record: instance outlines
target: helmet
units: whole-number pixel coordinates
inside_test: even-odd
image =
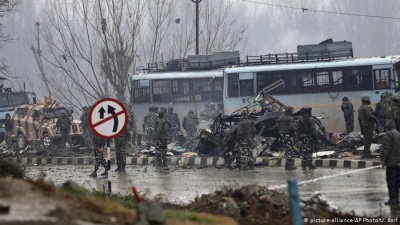
[[[193,113],[193,110],[191,109],[187,112],[192,113]]]
[[[348,97],[344,97],[343,96],[342,101],[349,101]]]
[[[370,96],[366,94],[364,94],[363,96],[362,94],[361,100],[364,101],[370,101]]]
[[[311,115],[312,109],[311,107],[307,107],[303,109],[303,113],[306,114],[307,114]]]
[[[215,108],[215,103],[211,102],[210,104],[209,102],[209,107],[211,108]]]
[[[291,106],[286,106],[285,108],[285,112],[290,112],[291,114],[294,110],[295,109]]]
[[[394,100],[400,101],[400,94],[397,93],[393,95],[392,98]]]
[[[158,113],[158,117],[160,118],[164,118],[164,113],[165,112],[161,111],[159,112]]]
[[[5,116],[8,117],[11,115],[8,113],[7,112]]]
[[[163,112],[166,113],[167,111],[168,110],[164,107],[160,107],[159,110],[159,112]]]

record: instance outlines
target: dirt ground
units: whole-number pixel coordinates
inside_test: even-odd
[[[133,195],[127,196],[111,196],[106,193],[93,193],[73,183],[66,184],[61,187],[57,187],[50,183],[44,182],[45,173],[37,180],[24,180],[23,170],[16,165],[9,162],[0,160],[0,182],[0,205],[5,202],[16,208],[24,206],[15,213],[17,217],[30,215],[33,219],[25,224],[54,224],[52,223],[33,223],[38,213],[42,212],[44,218],[57,220],[56,224],[136,224],[141,215],[147,215],[146,211],[138,210],[138,204]],[[288,196],[280,192],[256,185],[239,187],[225,187],[213,193],[196,197],[191,203],[184,205],[171,204],[164,201],[162,197],[157,197],[153,199],[147,199],[144,195],[145,202],[158,202],[166,212],[166,220],[164,224],[211,224],[232,225],[236,224],[243,225],[279,224],[286,225],[293,225]],[[303,218],[326,219],[343,218],[354,219],[356,215],[340,213],[332,209],[323,201],[302,201]],[[372,224],[359,222],[350,224]],[[317,223],[321,225],[332,223]],[[161,214],[157,210],[155,214]],[[33,209],[29,208],[31,203]],[[0,225],[2,220],[0,214]]]

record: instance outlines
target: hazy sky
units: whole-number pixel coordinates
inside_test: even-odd
[[[400,54],[399,43],[400,19],[396,18],[400,8],[400,1],[394,0],[256,0],[252,1],[230,0],[234,5],[234,13],[238,20],[245,24],[247,28],[246,39],[247,39],[246,52],[240,55],[256,55],[272,53],[295,52],[297,45],[315,44],[332,37],[334,41],[346,40],[353,42],[354,54],[358,57]],[[22,0],[17,12],[2,18],[7,31],[17,39],[13,43],[5,45],[0,51],[0,56],[7,58],[10,66],[10,71],[15,75],[25,79],[28,90],[34,90],[42,96],[44,90],[39,78],[39,74],[33,54],[30,48],[30,42],[36,42],[33,35],[36,28],[35,21],[46,22],[46,17],[42,10],[45,5],[46,0]],[[14,82],[14,87],[22,86],[22,80]],[[177,19],[180,13],[177,12]]]

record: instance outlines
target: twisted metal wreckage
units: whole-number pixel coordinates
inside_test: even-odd
[[[209,127],[202,129],[199,134],[197,139],[191,140],[186,140],[182,133],[175,134],[176,143],[172,143],[169,147],[172,153],[179,154],[186,152],[194,152],[200,155],[225,158],[225,165],[232,156],[232,151],[236,146],[236,133],[237,129],[236,125],[240,122],[241,118],[240,112],[245,109],[248,113],[248,117],[253,120],[257,133],[254,142],[253,157],[283,157],[285,154],[285,149],[280,141],[280,137],[277,120],[283,115],[286,105],[267,93],[284,84],[282,80],[278,80],[260,91],[254,96],[247,99],[248,105],[238,109],[230,115],[223,115],[221,114],[212,121]],[[354,132],[347,135],[341,134],[337,137],[333,137],[333,133],[328,133],[318,117],[313,116],[316,120],[316,126],[318,137],[318,147],[313,156],[324,157],[329,157],[336,156],[340,153],[363,149],[358,147],[363,146],[363,136],[358,132]],[[296,126],[298,120],[303,114],[303,108],[292,114]],[[295,156],[300,156],[299,148],[301,143],[292,146]],[[383,135],[381,134],[375,136],[375,143]],[[374,148],[379,149],[379,146],[375,144]],[[149,151],[141,152],[149,155]]]

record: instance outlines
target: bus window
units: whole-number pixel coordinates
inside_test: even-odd
[[[390,88],[389,80],[389,76],[390,72],[389,69],[378,69],[380,70],[375,70],[373,71],[374,77],[374,81],[375,89],[385,89]]]
[[[171,100],[171,91],[170,86],[171,88],[170,82],[171,84],[170,80],[155,80],[152,82],[153,92],[152,90],[153,96],[153,102],[170,102]]]
[[[325,71],[321,72],[316,72],[315,77],[316,75],[316,84],[317,86],[315,90],[318,92],[322,92],[329,91],[331,86],[330,85],[329,72]]]
[[[213,92],[211,96],[211,100],[214,101],[222,101],[223,99],[223,79],[221,78],[215,78],[213,82],[212,81]]]
[[[363,90],[370,90],[373,88],[372,81],[372,71],[371,66],[367,66],[365,67],[354,67],[345,69],[344,74],[344,83],[345,89],[346,91]]]
[[[172,83],[172,101],[175,102],[180,102],[191,101],[190,88],[190,81],[188,80],[173,80]]]
[[[237,74],[229,74],[228,77],[228,97],[239,97],[239,75]]]
[[[281,74],[280,73],[278,74],[275,72],[260,72],[262,73],[257,73],[256,77],[257,81],[256,84],[257,88],[256,91],[258,92],[269,85],[281,79],[283,79]],[[283,87],[279,87],[271,91],[271,94],[283,93]]]
[[[248,80],[241,80],[239,81],[240,89],[240,97],[246,96],[250,96],[254,95],[253,90],[253,83],[254,83],[252,79],[251,80],[247,79]]]
[[[333,90],[338,91],[342,91],[343,89],[343,71],[332,71]]]
[[[8,99],[8,95],[0,95],[0,107],[6,107],[10,106],[9,100]]]
[[[149,80],[142,80],[138,81],[133,81],[132,86],[132,90],[133,102],[136,103],[149,103],[150,101],[150,95]]]

